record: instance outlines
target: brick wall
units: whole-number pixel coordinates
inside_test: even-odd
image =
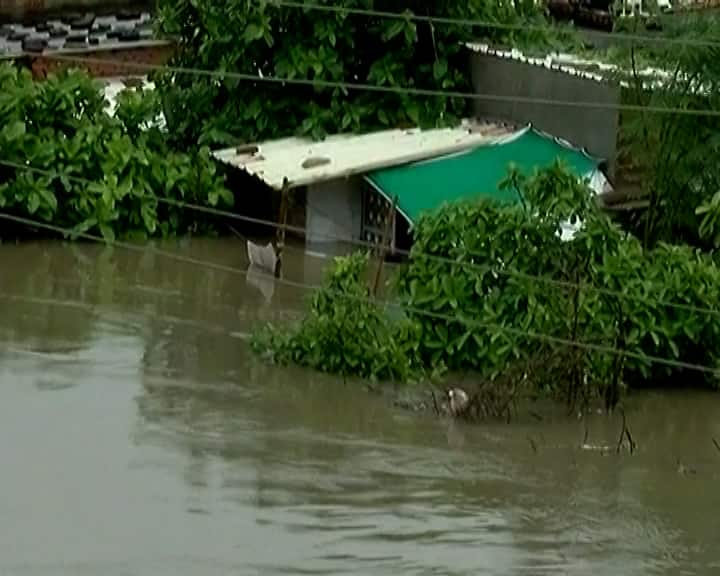
[[[151,9],[155,3],[151,0],[0,0],[0,19],[8,18],[22,20],[40,18],[46,18],[52,15],[61,15],[70,12],[78,12],[111,13],[127,9],[133,10],[142,9]]]
[[[39,79],[46,77],[48,73],[69,67],[87,70],[93,77],[112,77],[139,76],[147,74],[150,70],[141,66],[133,66],[132,64],[164,65],[171,56],[174,48],[173,44],[165,42],[153,42],[140,45],[70,51],[58,51],[46,55],[28,56],[25,59],[32,71],[34,77]],[[83,59],[98,60],[95,62],[83,62]],[[55,54],[63,59],[54,58]]]

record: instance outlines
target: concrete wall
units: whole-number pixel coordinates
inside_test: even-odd
[[[320,249],[320,245],[327,245],[343,241],[350,241],[357,240],[361,237],[362,217],[362,180],[358,178],[340,179],[308,186],[306,198],[306,243]]]
[[[617,86],[575,76],[540,66],[493,55],[475,52],[471,54],[471,72],[475,93],[578,102],[601,102],[616,106],[620,103],[620,90]],[[608,161],[608,175],[613,178],[617,148],[618,110],[562,106],[520,102],[505,102],[475,99],[474,104],[475,115],[480,118],[508,121],[521,124],[531,123],[538,128],[586,149],[592,154]]]

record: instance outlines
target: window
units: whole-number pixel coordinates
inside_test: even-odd
[[[391,208],[391,204],[367,182],[363,182],[362,209],[362,216],[361,237],[363,241],[375,244],[379,243],[383,243],[383,237],[386,233],[387,227],[387,219]],[[393,214],[393,218],[390,230],[390,249],[393,250],[395,246],[395,230],[396,222]]]

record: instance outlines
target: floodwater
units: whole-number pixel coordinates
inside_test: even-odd
[[[720,438],[720,396],[709,394],[648,394],[630,399],[627,417],[639,450],[633,455],[582,449],[583,425],[560,417],[537,421],[467,426],[401,410],[359,386],[305,371],[266,367],[249,352],[245,336],[258,321],[291,319],[302,304],[302,290],[246,276],[243,245],[237,240],[197,240],[164,246],[186,262],[155,253],[56,243],[0,245],[0,575],[89,575],[370,574],[607,575],[720,573],[720,453],[711,440]],[[318,282],[323,260],[297,255],[285,265],[288,276],[300,282]],[[589,445],[616,445],[620,422],[599,415],[589,422]],[[199,265],[195,260],[215,263],[215,269]]]

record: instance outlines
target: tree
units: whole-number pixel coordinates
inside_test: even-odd
[[[471,91],[462,41],[480,36],[495,40],[518,40],[518,33],[500,29],[473,29],[469,26],[420,22],[407,18],[392,18],[350,13],[345,10],[368,10],[511,23],[543,21],[532,0],[337,0],[323,5],[332,9],[327,11],[269,0],[159,0],[159,23],[161,34],[177,38],[179,48],[172,65],[211,71],[236,72],[263,80],[178,73],[164,73],[156,80],[162,93],[168,124],[176,144],[225,143],[283,136],[299,132],[318,138],[329,132],[366,130],[407,125],[429,126],[451,124],[467,111],[469,102],[456,98],[420,97],[407,94],[281,83],[267,78],[367,84],[390,90],[407,87],[462,92]],[[523,41],[543,40],[544,35],[521,33]]]
[[[624,153],[631,159],[642,179],[642,191],[649,203],[648,209],[636,223],[638,232],[647,249],[660,242],[683,242],[708,247],[710,240],[716,245],[720,244],[720,197],[713,200],[720,187],[720,117],[698,114],[685,114],[672,112],[645,111],[625,115],[623,126]],[[681,38],[689,42],[684,44],[664,42],[655,43],[642,50],[634,46],[624,53],[632,75],[628,92],[630,103],[665,110],[720,110],[720,18],[704,13],[701,17],[685,16],[678,20],[666,20],[664,34],[666,39]],[[649,65],[662,69],[664,73],[651,76],[640,72]]]

